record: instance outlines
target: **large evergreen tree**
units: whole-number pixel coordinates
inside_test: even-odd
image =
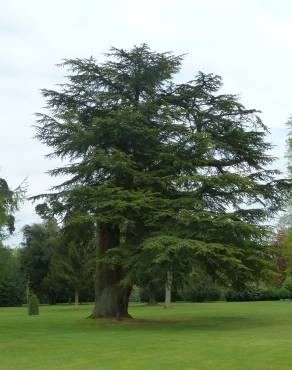
[[[276,179],[277,171],[267,169],[273,160],[268,153],[272,145],[264,141],[267,130],[254,110],[245,108],[234,95],[220,94],[221,78],[215,75],[200,73],[190,82],[176,84],[174,77],[180,68],[182,57],[167,53],[152,52],[147,45],[140,45],[129,51],[112,48],[106,62],[98,64],[94,58],[66,60],[62,65],[68,70],[67,83],[61,85],[59,90],[42,90],[47,103],[48,113],[39,115],[37,137],[52,148],[52,155],[68,161],[66,166],[52,170],[51,175],[64,175],[68,178],[51,193],[42,195],[50,206],[42,209],[60,217],[73,219],[78,209],[78,221],[90,222],[95,225],[97,238],[96,299],[93,317],[128,316],[128,300],[135,271],[145,261],[166,274],[172,274],[177,258],[187,274],[194,264],[203,264],[205,268],[223,278],[227,275],[238,281],[258,271],[264,258],[265,230],[261,223],[280,208],[289,188],[288,181]]]

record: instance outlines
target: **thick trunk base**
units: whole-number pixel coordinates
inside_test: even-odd
[[[111,248],[119,246],[120,240],[120,231],[118,226],[104,225],[100,226],[98,234],[99,238],[97,246],[97,260],[95,282],[95,306],[91,317],[95,319],[100,318],[114,318],[119,319],[131,317],[128,312],[128,304],[131,291],[131,287],[125,287],[121,286],[121,282],[124,276],[124,274],[121,266],[110,267],[102,262],[100,258]]]
[[[129,297],[130,289],[117,286],[108,286],[103,288],[101,294],[97,297],[94,309],[91,318],[97,319],[98,318],[115,318],[119,320],[125,318],[132,318],[128,312],[128,301]]]

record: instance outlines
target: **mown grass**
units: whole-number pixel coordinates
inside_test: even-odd
[[[97,321],[86,319],[92,307],[84,304],[77,312],[70,306],[41,306],[39,316],[27,316],[26,308],[0,308],[0,369],[7,370],[129,370],[269,370],[292,370],[292,302],[257,302],[255,303],[233,303],[175,304],[171,310],[164,310],[162,306],[148,307],[143,305],[131,306],[130,312],[135,318],[134,322],[122,321]]]

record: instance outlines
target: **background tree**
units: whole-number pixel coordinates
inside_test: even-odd
[[[162,287],[164,288],[164,281],[162,282],[160,281],[158,276],[149,275],[145,270],[139,274],[139,278],[136,279],[136,284],[138,284],[139,288],[140,300],[142,295],[142,301],[146,302],[150,305],[156,305],[158,301],[158,296],[160,292]]]
[[[0,245],[0,306],[16,306],[20,305],[24,302],[25,298],[25,284],[23,276],[20,269],[20,260],[19,251],[10,249],[6,247]]]
[[[275,273],[272,277],[271,284],[275,286],[280,286],[287,279],[292,278],[292,207],[291,197],[286,198],[286,204],[284,212],[282,213],[277,226],[277,230],[272,241],[272,253]],[[288,175],[291,179],[292,169],[292,117],[290,117],[286,124],[288,131],[286,146],[287,169]]]
[[[194,302],[217,301],[225,298],[224,295],[225,295],[226,287],[222,286],[217,282],[202,268],[195,267],[192,272],[180,291],[181,297],[182,300]]]
[[[268,287],[275,288],[284,287],[288,284],[292,297],[292,228],[286,229],[279,229],[275,234],[270,248],[270,253],[272,265],[272,268],[270,272],[267,276],[266,283]]]
[[[246,109],[234,95],[220,94],[221,78],[215,75],[200,73],[188,83],[175,83],[174,78],[181,65],[182,57],[151,51],[147,45],[140,45],[129,51],[112,48],[106,62],[98,64],[94,58],[66,60],[62,65],[69,70],[66,84],[62,84],[59,91],[42,90],[50,113],[38,115],[37,137],[52,148],[52,155],[68,160],[68,165],[51,171],[52,175],[66,175],[69,179],[56,188],[54,193],[43,195],[54,215],[65,218],[72,213],[72,209],[78,209],[86,220],[96,227],[98,260],[96,272],[94,317],[128,316],[128,300],[133,282],[129,278],[133,266],[129,262],[132,258],[142,256],[146,249],[152,248],[157,260],[161,252],[171,250],[196,264],[204,264],[207,270],[223,279],[228,276],[238,283],[255,276],[265,266],[266,248],[266,229],[262,223],[280,209],[290,188],[290,182],[276,178],[278,171],[269,169],[273,159],[268,153],[272,146],[264,140],[267,130],[254,109]]]
[[[76,218],[74,222],[68,221],[62,232],[62,243],[57,255],[58,256],[59,264],[63,272],[63,276],[67,284],[74,292],[74,300],[75,308],[78,308],[80,293],[84,291],[84,287],[90,287],[93,293],[94,287],[94,277],[96,260],[95,245],[95,240],[93,239],[95,231],[92,223],[76,222]]]
[[[24,283],[20,269],[18,252],[5,247],[3,243],[6,238],[14,232],[14,213],[18,208],[19,204],[23,197],[25,189],[20,186],[16,190],[11,190],[4,179],[0,178],[0,306],[12,306],[19,305],[23,302],[24,296]]]
[[[21,266],[22,270],[30,289],[35,292],[42,302],[48,302],[52,304],[59,302],[67,302],[74,299],[77,307],[79,303],[79,294],[84,301],[93,300],[93,268],[95,264],[95,258],[94,247],[92,243],[92,229],[91,225],[85,225],[67,224],[64,229],[60,229],[56,222],[53,219],[45,221],[41,224],[26,225],[23,230],[24,236],[23,248],[21,250]]]
[[[26,225],[23,229],[24,240],[22,244],[21,257],[21,265],[27,284],[32,291],[37,295],[41,302],[56,303],[58,290],[62,290],[62,285],[59,289],[59,280],[56,273],[55,262],[54,256],[60,242],[60,231],[55,221],[50,220],[40,224]]]
[[[19,203],[22,199],[24,194],[25,189],[23,187],[19,186],[17,189],[13,190],[10,189],[7,183],[4,179],[0,178],[0,244],[4,238],[13,233],[14,229],[14,212],[18,209]]]

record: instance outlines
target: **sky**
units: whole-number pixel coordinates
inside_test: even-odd
[[[62,82],[66,72],[55,65],[66,58],[87,57],[93,55],[99,61],[104,61],[104,54],[112,46],[129,49],[135,45],[146,43],[153,49],[160,52],[171,51],[175,54],[186,54],[178,80],[191,80],[198,71],[222,75],[224,82],[223,92],[238,94],[242,103],[247,107],[262,110],[261,117],[271,132],[268,140],[274,144],[273,154],[278,158],[274,166],[284,171],[286,167],[285,150],[286,131],[285,123],[292,112],[291,85],[292,75],[292,2],[288,0],[162,0],[81,0],[24,0],[0,0],[0,176],[7,180],[11,188],[15,188],[26,179],[28,196],[45,192],[61,180],[51,177],[45,172],[59,165],[58,159],[50,160],[44,156],[51,151],[34,138],[35,113],[43,110],[44,102],[39,89],[46,88],[57,88],[56,84]],[[21,241],[21,228],[26,224],[40,221],[34,210],[35,205],[26,200],[16,215],[16,234],[5,243],[15,248]]]

